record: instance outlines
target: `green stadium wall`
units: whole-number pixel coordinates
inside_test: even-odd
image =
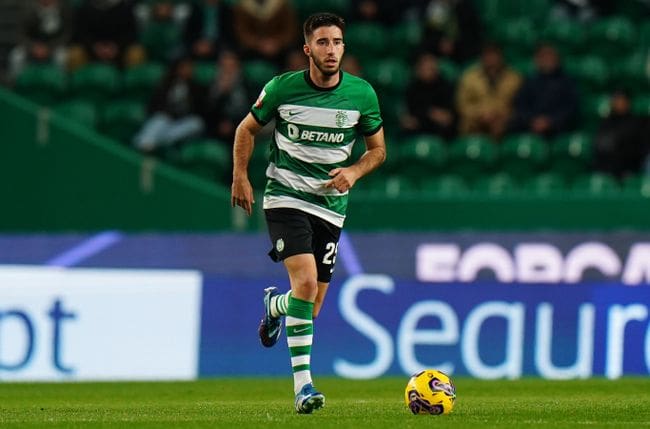
[[[0,87],[0,115],[4,124],[0,127],[0,185],[1,201],[0,230],[6,232],[33,231],[88,231],[114,229],[129,231],[195,231],[256,230],[263,228],[260,197],[253,216],[249,219],[239,210],[233,210],[229,203],[229,189],[169,166],[153,158],[140,155],[114,141],[24,99]],[[356,191],[351,198],[347,226],[348,230],[434,230],[445,231],[468,230],[612,230],[617,229],[650,230],[650,199],[636,194],[621,193],[598,196],[570,192],[540,197],[523,193],[496,197],[473,193],[445,196],[415,194],[392,197]]]

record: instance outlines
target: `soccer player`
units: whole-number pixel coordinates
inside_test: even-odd
[[[284,263],[289,276],[290,291],[281,294],[275,287],[266,288],[264,296],[265,315],[258,329],[262,345],[272,347],[281,335],[282,317],[286,315],[286,332],[293,373],[296,412],[308,414],[324,406],[325,397],[313,387],[310,369],[310,359],[313,336],[313,319],[320,311],[333,272],[340,233],[344,222],[349,191],[359,179],[378,167],[385,159],[386,154],[382,123],[376,93],[367,82],[341,70],[340,65],[344,50],[345,20],[331,13],[320,13],[308,17],[303,26],[305,43],[302,49],[309,59],[309,69],[281,74],[266,84],[250,112],[237,127],[233,151],[233,176],[231,204],[243,208],[250,216],[254,201],[252,188],[247,173],[248,165],[254,146],[254,138],[264,125],[275,118],[275,124],[263,203],[269,233],[273,247],[269,254],[274,261]],[[362,134],[367,150],[354,164],[350,158],[355,139]]]

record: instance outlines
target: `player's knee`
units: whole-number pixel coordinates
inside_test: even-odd
[[[295,282],[294,287],[294,295],[296,298],[305,299],[313,302],[316,297],[318,291],[318,287],[317,283],[315,279],[307,278],[302,278]]]

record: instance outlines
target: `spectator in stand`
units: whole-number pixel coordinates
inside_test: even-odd
[[[250,110],[251,100],[249,91],[243,76],[239,57],[232,51],[225,50],[220,54],[218,65],[218,71],[213,82],[208,88],[205,115],[205,122],[207,126],[207,135],[230,144],[233,143],[235,130],[240,120]]]
[[[166,63],[185,55],[187,50],[184,31],[188,28],[188,23],[192,9],[189,3],[172,0],[149,0],[139,4],[136,8],[136,13],[139,29],[139,38],[144,46],[149,59]]]
[[[480,20],[471,0],[430,0],[422,3],[419,12],[419,16],[423,17],[423,24],[424,32],[421,44],[421,48],[441,57],[449,58],[458,63],[462,63],[473,59],[478,55],[482,40],[482,28]]]
[[[67,43],[69,42],[73,25],[73,18],[71,10],[65,1],[57,0],[37,0],[30,4],[23,23],[19,44],[10,51],[9,58],[9,69],[11,78],[15,78],[26,65],[32,63],[52,63],[58,65],[62,70],[66,68],[67,52]]]
[[[631,102],[628,94],[622,91],[615,91],[612,95],[610,102],[610,114],[603,119],[594,138],[594,160],[596,169],[622,178],[630,174],[638,174],[645,166],[645,161],[650,153],[650,118],[646,116],[638,116],[633,114],[631,110]]]
[[[213,61],[218,59],[222,49],[226,49],[231,48],[233,43],[232,26],[232,12],[229,5],[224,0],[202,0],[193,4],[190,16],[186,25],[184,35],[185,44],[192,58],[196,60],[205,61]]]
[[[486,44],[482,51],[479,64],[471,67],[462,74],[456,95],[457,109],[460,117],[459,132],[463,134],[487,134],[496,139],[500,138],[504,134],[511,116],[513,99],[521,84],[521,76],[506,64],[500,47],[493,44]]]
[[[235,35],[245,59],[262,58],[272,62],[278,67],[284,66],[286,52],[295,46],[298,41],[297,37],[299,25],[296,16],[295,10],[288,0],[239,0],[233,8]]]
[[[144,61],[145,55],[144,49],[137,44],[137,30],[133,2],[129,0],[84,0],[78,8],[75,20],[76,28],[74,39],[75,45],[70,52],[70,59],[71,67],[75,68],[89,61],[95,61],[111,63],[117,66],[130,66]]]
[[[199,135],[204,131],[205,126],[202,117],[204,113],[205,88],[192,81],[193,69],[193,62],[188,58],[183,58],[171,63],[162,81],[156,89],[149,103],[148,110],[149,117],[135,137],[133,142],[136,148],[144,152],[152,152],[159,148],[170,146]]]
[[[453,105],[453,86],[439,74],[437,59],[432,54],[424,53],[419,56],[416,63],[415,78],[406,89],[406,111],[400,119],[403,130],[409,134],[433,133],[448,139],[454,137],[456,120]]]
[[[576,83],[562,70],[559,54],[553,46],[544,43],[538,46],[535,55],[536,71],[525,80],[515,99],[515,110],[510,128],[513,132],[531,132],[546,137],[569,131],[574,127],[577,118],[579,101]]]

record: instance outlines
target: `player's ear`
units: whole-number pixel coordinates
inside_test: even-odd
[[[305,44],[303,46],[303,51],[308,57],[310,54],[310,49],[309,45]]]

